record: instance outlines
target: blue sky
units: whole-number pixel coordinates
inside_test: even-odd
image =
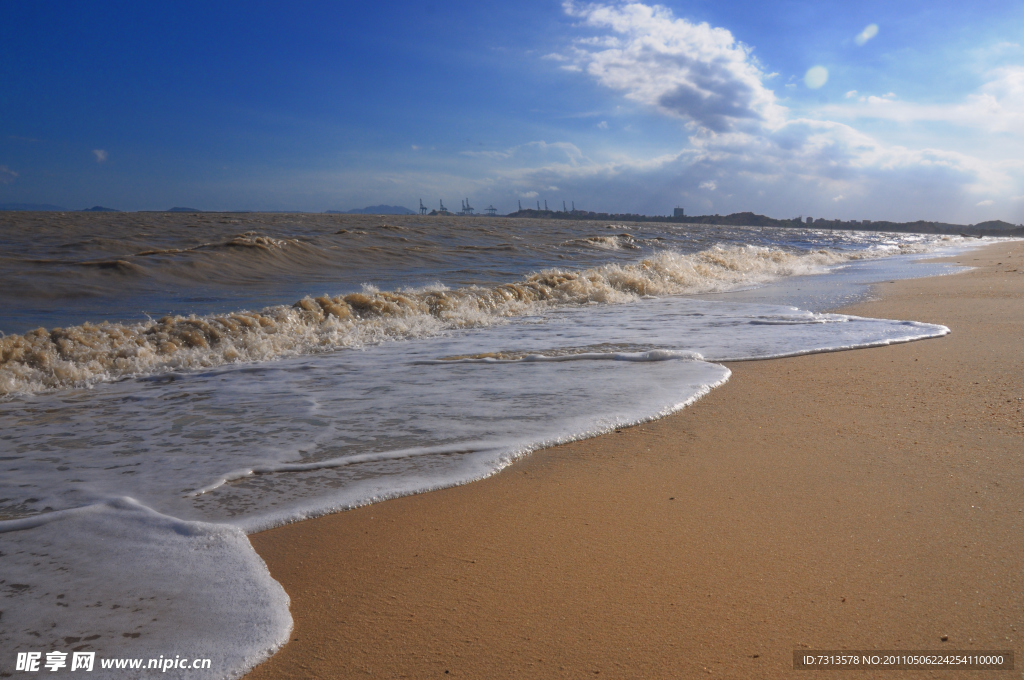
[[[502,213],[546,199],[552,207],[573,200],[579,209],[667,214],[678,204],[694,214],[750,210],[779,217],[806,215],[852,219],[932,219],[967,222],[995,219],[1024,222],[1024,2],[767,2],[567,3],[532,0],[518,3],[186,3],[4,3],[0,22],[0,202],[54,203],[75,209],[100,204],[130,210],[188,206],[204,209],[309,210],[346,209],[381,203],[457,206],[467,196],[478,210],[493,203]]]

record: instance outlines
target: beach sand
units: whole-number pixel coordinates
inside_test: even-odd
[[[1024,244],[1007,242],[952,259],[978,268],[952,276],[880,284],[877,299],[843,310],[853,314],[940,323],[953,329],[948,337],[888,347],[731,364],[731,381],[693,406],[663,420],[536,453],[498,475],[470,485],[394,500],[252,535],[252,543],[292,598],[293,640],[247,678],[342,677],[724,677],[737,678],[822,677],[822,672],[792,670],[794,649],[1016,650],[1016,672],[858,672],[856,677],[1021,677],[1024,609]]]

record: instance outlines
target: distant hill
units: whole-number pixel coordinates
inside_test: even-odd
[[[59,206],[48,204],[16,203],[4,203],[0,205],[0,210],[5,211],[67,211],[67,209]]]
[[[197,209],[186,207],[172,207],[165,212],[197,213],[204,212],[204,211]]]
[[[412,210],[401,206],[379,205],[366,207],[362,209],[355,209],[347,211],[325,211],[329,214],[357,214],[380,215],[410,215],[417,214]]]
[[[97,205],[91,208],[83,209],[82,212],[122,212],[116,209],[100,206]]]
[[[922,220],[900,223],[886,221],[813,219],[799,217],[787,219],[777,219],[749,212],[735,213],[728,215],[678,216],[650,216],[635,214],[598,213],[583,210],[563,211],[524,209],[507,216],[538,219],[607,220],[642,222],[665,222],[733,226],[763,226],[787,228],[806,228],[840,230],[861,230],[891,232],[944,234],[978,236],[1024,236],[1024,225],[1015,225],[999,220],[970,225],[962,225]]]
[[[1014,225],[1001,220],[992,220],[973,225],[975,229],[979,230],[994,231],[1012,230],[1018,228],[1018,225]]]

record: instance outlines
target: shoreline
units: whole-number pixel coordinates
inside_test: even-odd
[[[734,372],[729,382],[680,412],[633,428],[536,452],[497,475],[468,485],[400,498],[255,534],[249,540],[291,597],[295,625],[291,642],[246,677],[257,678],[457,675],[472,677],[680,676],[789,677],[796,649],[1014,649],[1020,657],[1024,569],[1024,415],[1021,410],[1024,243],[996,243],[949,259],[979,268],[955,275],[877,284],[878,298],[841,310],[848,313],[945,324],[954,332],[942,338],[885,347],[725,364]]]

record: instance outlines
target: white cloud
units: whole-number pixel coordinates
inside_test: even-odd
[[[97,163],[102,163],[106,161],[108,157],[108,151],[101,149],[95,149],[91,151],[94,155]]]
[[[827,83],[829,75],[828,70],[822,66],[819,65],[809,68],[804,77],[804,81],[806,86],[811,89],[819,89]]]
[[[484,151],[466,150],[459,152],[460,155],[473,158],[485,158],[499,160],[508,158],[511,152],[507,151],[494,151],[490,150]]]
[[[844,96],[849,99],[854,97],[858,94],[858,90],[851,90],[847,92],[846,92]]]
[[[571,168],[591,163],[576,145],[566,142],[557,142],[549,143],[542,140],[535,141],[509,148],[500,152],[463,152],[467,155],[478,155],[504,159],[513,161],[516,165],[529,165]]]
[[[1024,49],[1020,43],[1006,41],[1002,41],[989,45],[984,45],[971,51],[983,60],[1020,53]]]
[[[715,191],[718,198],[714,210],[753,210],[779,216],[794,212],[827,212],[840,195],[845,211],[857,211],[849,217],[880,219],[951,219],[957,210],[978,201],[977,197],[966,204],[972,193],[989,192],[1001,181],[1000,173],[977,159],[936,149],[915,150],[884,146],[869,136],[841,123],[795,118],[777,130],[756,134],[739,133],[719,134],[709,132],[691,136],[689,147],[652,159],[623,159],[604,163],[587,159],[572,168],[550,164],[543,167],[519,168],[502,174],[520,185],[537,186],[554,181],[575,197],[596,196],[606,209],[620,209],[638,197],[656,207],[680,200],[673,187],[697,186],[703,191]],[[751,203],[751,197],[767,190],[760,199]]]
[[[948,104],[920,104],[896,100],[896,95],[890,92],[882,97],[868,96],[864,102],[865,106],[829,106],[822,109],[823,113],[853,118],[877,118],[902,122],[939,121],[974,128],[993,133],[1007,132],[1018,133],[1024,130],[1024,66],[1004,67],[989,72],[987,82],[976,92],[960,102]]]
[[[435,172],[403,175],[405,186],[444,195],[455,193],[503,197],[515,205],[516,199],[575,200],[578,209],[662,212],[688,201],[695,211],[754,211],[777,216],[836,214],[844,219],[929,219],[976,222],[990,197],[1002,206],[1005,197],[1020,195],[1024,186],[1024,162],[1008,151],[999,162],[945,149],[942,137],[913,148],[883,141],[854,126],[850,118],[916,116],[950,117],[950,106],[915,106],[892,95],[863,97],[857,92],[835,105],[819,107],[812,115],[792,116],[764,84],[765,73],[748,48],[737,42],[728,31],[676,18],[667,8],[637,5],[565,5],[580,31],[597,32],[573,41],[568,63],[622,97],[683,122],[678,139],[665,138],[658,156],[637,157],[630,146],[616,148],[614,134],[601,135],[602,143],[585,149],[567,142],[536,141],[493,151],[465,151],[459,158],[460,167],[449,174]],[[976,107],[956,115],[981,123],[985,119],[976,109],[990,97],[999,125],[1019,138],[1024,122],[1014,129],[1017,97],[1014,70],[998,71],[975,96],[957,105]],[[597,113],[593,123],[599,125],[607,113]],[[628,121],[619,119],[615,128],[629,128]],[[898,139],[929,139],[919,134]]]
[[[879,29],[878,25],[872,23],[865,27],[862,32],[855,37],[854,40],[857,45],[861,46],[863,45],[877,35]]]
[[[417,145],[411,145],[411,149],[415,151],[417,151],[421,149],[421,147]]]
[[[8,184],[14,181],[18,176],[19,178],[19,173],[12,170],[6,166],[0,166],[0,184]]]
[[[600,121],[597,125],[596,127],[603,130],[607,130],[609,126],[608,125],[607,121]]]
[[[650,159],[620,158],[604,161],[581,156],[576,163],[550,162],[531,165],[514,153],[501,168],[493,168],[486,178],[476,184],[482,189],[530,191],[540,187],[561,193],[554,198],[575,198],[577,207],[585,209],[660,211],[683,200],[684,186],[698,187],[701,194],[718,196],[713,206],[694,196],[691,204],[707,211],[754,211],[779,216],[800,212],[814,214],[827,213],[840,203],[849,217],[880,219],[952,219],[964,205],[974,206],[981,192],[989,194],[1000,173],[969,157],[934,149],[918,150],[885,146],[851,127],[832,122],[795,118],[777,130],[754,134],[739,132],[720,134],[707,131],[692,135],[686,148]]]
[[[675,18],[668,8],[635,3],[611,6],[596,4],[578,5],[570,0],[564,6],[567,13],[582,20],[584,26],[611,33],[574,40],[572,62],[607,87],[624,93],[627,98],[713,131],[722,132],[750,123],[779,122],[784,116],[784,109],[777,104],[775,94],[763,85],[765,74],[748,47],[737,41],[728,30]]]
[[[900,146],[888,146],[846,124],[809,118],[793,118],[764,84],[765,73],[748,48],[735,40],[729,31],[676,18],[668,8],[634,3],[623,5],[579,4],[565,4],[566,13],[581,20],[580,27],[602,30],[603,34],[574,40],[574,62],[599,83],[659,112],[688,121],[689,139],[678,151],[649,159],[619,158],[612,162],[595,161],[578,154],[572,164],[549,163],[508,172],[533,185],[557,178],[562,186],[580,186],[580,182],[620,183],[624,186],[691,186],[717,190],[722,197],[761,195],[767,186],[770,199],[790,196],[791,205],[822,209],[841,200],[844,206],[875,205],[872,196],[891,196],[890,206],[926,206],[931,211],[957,204],[972,194],[1007,188],[1014,183],[1007,168],[939,148],[910,149]],[[857,91],[850,91],[846,110],[900,108],[894,94],[864,98],[863,105],[856,104]],[[819,65],[807,71],[804,83],[817,89],[827,82],[828,70]],[[919,203],[899,196],[900,186]]]
[[[979,207],[984,207],[993,205],[994,201],[990,199],[986,199],[988,200],[983,200],[975,204]]]

